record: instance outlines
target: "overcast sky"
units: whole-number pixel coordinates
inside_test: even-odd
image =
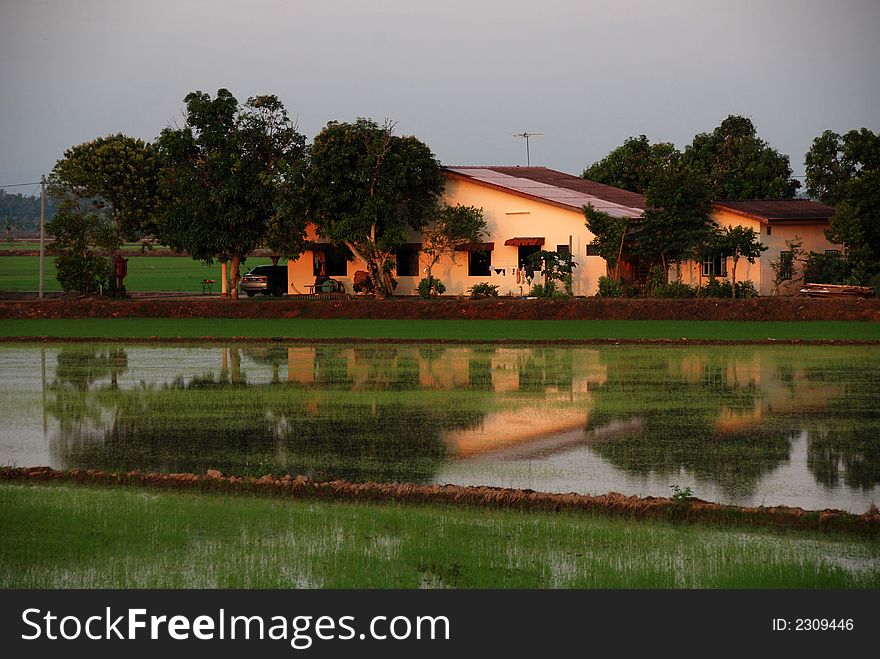
[[[350,121],[359,116],[397,120],[399,133],[419,136],[446,165],[526,164],[525,143],[513,133],[544,133],[531,139],[531,163],[577,174],[629,137],[642,134],[683,147],[696,133],[710,131],[729,113],[751,117],[763,139],[790,156],[795,174],[803,174],[803,155],[823,129],[880,128],[880,3],[876,0],[485,0],[286,0],[0,0],[0,185],[39,180],[70,145],[118,132],[151,140],[168,124],[181,124],[184,95],[226,87],[242,102],[255,94],[277,94],[309,140],[330,120]]]

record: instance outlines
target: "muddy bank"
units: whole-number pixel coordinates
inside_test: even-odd
[[[880,511],[874,506],[861,515],[835,510],[812,511],[789,507],[744,507],[726,506],[696,499],[680,500],[665,498],[627,496],[613,492],[599,496],[543,493],[527,490],[445,485],[422,486],[410,484],[356,483],[344,481],[317,482],[302,476],[264,476],[259,478],[226,476],[211,469],[203,476],[193,474],[113,473],[96,470],[57,471],[47,467],[25,468],[2,467],[0,471],[0,481],[75,483],[106,486],[132,486],[185,491],[255,494],[305,500],[388,502],[411,504],[448,504],[531,511],[562,512],[578,511],[616,515],[634,519],[655,519],[716,524],[836,531],[876,534],[880,529]]]
[[[119,317],[156,318],[237,318],[384,319],[416,320],[420,319],[615,320],[827,321],[880,321],[880,299],[824,299],[793,297],[758,298],[746,300],[706,299],[680,300],[578,298],[566,300],[524,300],[516,298],[504,298],[480,300],[397,298],[387,300],[359,299],[342,300],[262,299],[233,301],[218,297],[202,297],[167,299],[135,299],[113,300],[102,298],[66,296],[47,300],[0,300],[0,319],[27,318],[96,318]]]

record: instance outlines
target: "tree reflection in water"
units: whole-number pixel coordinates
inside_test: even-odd
[[[793,440],[807,434],[807,468],[821,486],[869,489],[880,486],[880,358],[865,349],[760,347],[634,348],[271,345],[207,349],[213,361],[200,371],[166,380],[119,383],[129,369],[129,358],[124,348],[82,345],[64,347],[58,355],[48,411],[60,422],[53,442],[61,466],[115,470],[204,471],[211,467],[231,474],[300,473],[323,479],[429,482],[445,462],[457,457],[447,438],[456,431],[511,427],[497,420],[534,410],[533,426],[550,428],[561,418],[586,418],[585,445],[617,468],[631,474],[674,477],[683,470],[735,497],[752,494],[762,478],[789,462]],[[484,435],[467,450],[490,452],[507,438]],[[523,433],[522,453],[533,436],[543,440],[539,433]],[[611,426],[624,429],[614,434],[602,431]]]

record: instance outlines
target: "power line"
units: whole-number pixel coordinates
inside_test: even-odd
[[[0,189],[7,188],[19,187],[23,187],[37,185],[37,186],[41,184],[41,182],[36,182],[26,183],[14,184],[4,185],[0,185]]]

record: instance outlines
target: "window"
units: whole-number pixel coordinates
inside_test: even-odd
[[[585,251],[586,256],[602,256],[599,252],[599,248],[597,245],[587,244],[586,247],[586,253]]]
[[[518,267],[525,268],[533,267],[530,261],[531,256],[541,251],[541,246],[535,245],[520,245],[518,248]]]
[[[557,254],[561,256],[570,255],[570,248],[568,244],[564,244],[562,245],[557,245],[556,250]]]
[[[789,250],[780,252],[779,262],[780,266],[779,275],[781,280],[791,280],[793,276],[793,253]]]
[[[727,277],[726,265],[727,255],[717,254],[705,254],[703,258],[702,267],[702,275],[705,277]]]
[[[772,235],[772,226],[771,228],[768,224],[766,234],[768,236]]]
[[[329,244],[325,246],[323,245],[314,249],[313,275],[317,277],[320,276],[326,276],[330,277],[347,275],[347,265],[351,255],[347,248],[342,248]]]
[[[491,265],[491,250],[468,251],[468,276],[489,276]]]
[[[419,251],[409,248],[402,248],[397,250],[395,255],[396,267],[397,276],[418,276],[419,272]]]
[[[830,250],[825,250],[825,255],[828,256],[840,256],[841,252],[840,250],[832,249],[828,249]]]

